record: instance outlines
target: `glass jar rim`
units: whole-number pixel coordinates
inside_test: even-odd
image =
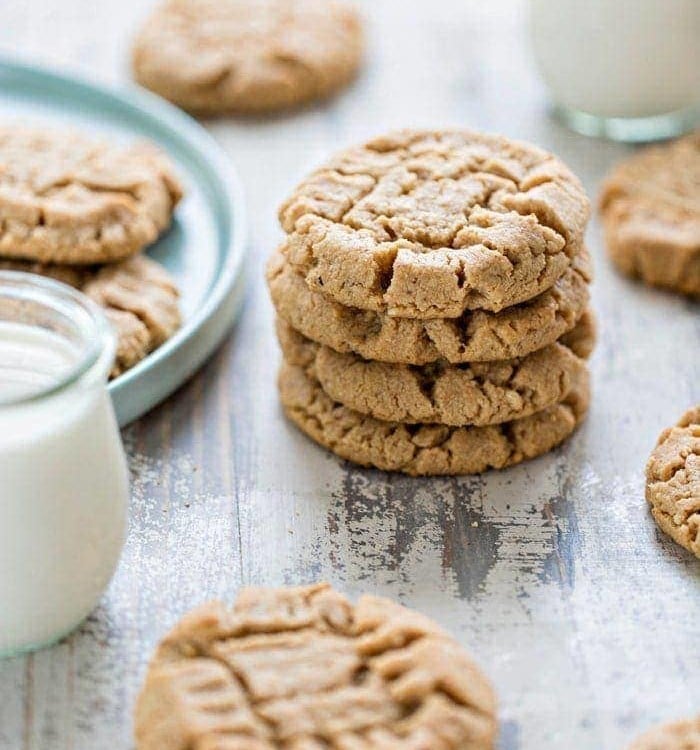
[[[79,336],[79,355],[75,364],[53,383],[15,398],[0,399],[0,407],[16,406],[40,400],[55,395],[68,388],[93,372],[105,378],[113,362],[116,346],[115,334],[102,308],[87,296],[69,285],[55,279],[23,271],[0,270],[0,299],[12,299],[23,302],[33,303],[71,322]],[[38,322],[24,321],[20,318],[16,322],[39,328]]]

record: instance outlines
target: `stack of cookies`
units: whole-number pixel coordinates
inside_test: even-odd
[[[400,131],[338,154],[299,185],[279,211],[286,238],[268,264],[268,282],[277,314],[277,329],[284,357],[279,379],[282,404],[289,418],[305,433],[340,456],[360,464],[417,475],[468,474],[509,466],[552,449],[572,433],[587,411],[589,389],[586,359],[594,344],[594,322],[588,309],[590,260],[583,241],[590,205],[578,180],[560,160],[538,148],[499,137],[460,131]]]
[[[0,270],[14,270],[45,275],[77,288],[102,307],[118,338],[112,378],[133,366],[174,334],[180,324],[177,287],[165,269],[139,252],[168,228],[182,191],[167,158],[150,144],[116,146],[70,131],[7,126],[0,129]]]

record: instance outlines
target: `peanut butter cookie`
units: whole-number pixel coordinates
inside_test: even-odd
[[[498,425],[478,427],[454,427],[438,424],[411,425],[380,420],[356,412],[333,400],[303,368],[283,363],[279,378],[281,401],[287,415],[305,434],[340,457],[361,465],[418,476],[478,474],[491,469],[501,469],[545,453],[566,439],[584,417],[589,401],[588,374],[585,367],[563,401],[527,417]]]
[[[0,270],[15,270],[47,276],[78,289],[102,306],[117,335],[117,348],[115,362],[109,377],[116,377],[136,364],[172,336],[179,327],[181,320],[178,305],[178,290],[173,280],[164,268],[144,255],[138,255],[124,261],[100,267],[75,267],[14,261],[0,261]]]
[[[443,361],[419,367],[364,360],[354,354],[340,353],[305,338],[279,319],[276,328],[284,356],[289,364],[302,367],[309,376],[316,379],[329,397],[347,407],[380,420],[411,423],[438,423],[452,426],[497,424],[528,416],[562,401],[583,375],[586,363],[563,343],[554,343],[521,359],[459,365],[450,365]],[[592,315],[586,313],[573,332],[576,343],[584,350],[590,350],[594,336]]]
[[[685,720],[656,727],[641,736],[629,746],[628,750],[700,750],[700,715],[693,719]]]
[[[615,167],[604,182],[600,197],[600,206],[609,254],[616,266],[625,274],[639,278],[650,285],[662,287],[695,297],[700,297],[700,131],[670,144],[646,148]]]
[[[677,425],[662,432],[646,466],[646,498],[650,505],[652,514],[658,526],[675,541],[700,558],[700,404],[686,412]]]
[[[357,13],[351,6],[336,0],[168,0],[154,12],[137,38],[133,52],[133,71],[138,82],[187,110],[212,114],[225,112],[260,113],[284,109],[330,96],[350,82],[359,70],[362,54],[362,27]]]
[[[469,311],[454,319],[422,320],[390,317],[386,314],[344,306],[317,292],[311,290],[280,253],[274,253],[268,265],[268,282],[273,302],[280,318],[308,338],[342,353],[352,352],[366,359],[417,365],[427,364],[442,359],[455,363],[501,360],[521,357],[549,345],[574,328],[587,306],[589,297],[588,284],[591,274],[588,254],[583,252],[551,288],[534,299],[496,314],[484,311]]]
[[[151,145],[143,144],[120,147],[97,141],[75,132],[32,129],[19,126],[0,128],[0,257],[23,259],[45,263],[88,264],[111,262],[133,255],[155,240],[170,224],[173,210],[183,193],[167,159]]]
[[[469,309],[499,310],[535,297],[551,287],[581,249],[589,210],[588,200],[577,178],[554,156],[532,145],[464,130],[447,131],[399,131],[338,154],[301,184],[279,210],[280,222],[288,235],[281,249],[295,270],[304,276],[309,288],[345,305],[407,318],[456,318]]]
[[[299,588],[242,590],[232,608],[215,601],[188,613],[161,642],[150,664],[135,710],[136,750],[293,750],[345,749],[350,750],[493,750],[496,731],[495,700],[490,684],[459,644],[427,617],[377,596],[362,596],[355,606],[324,583]]]

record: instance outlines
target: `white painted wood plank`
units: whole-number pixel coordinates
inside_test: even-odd
[[[642,467],[659,431],[700,396],[700,319],[698,307],[616,277],[605,260],[597,221],[588,238],[596,263],[595,305],[601,324],[601,340],[593,361],[595,395],[591,415],[582,430],[562,449],[522,467],[478,479],[415,480],[352,469],[317,448],[283,421],[276,401],[272,315],[262,277],[264,260],[279,239],[275,208],[291,186],[330,150],[395,126],[462,124],[533,140],[559,153],[576,170],[593,197],[604,172],[627,149],[571,134],[546,117],[544,94],[530,66],[524,30],[524,2],[462,0],[386,0],[365,3],[371,39],[367,72],[353,89],[330,106],[270,120],[219,120],[208,124],[240,170],[248,195],[251,236],[250,292],[245,313],[230,341],[198,377],[159,410],[125,433],[134,480],[130,537],[121,567],[102,605],[78,633],[49,652],[0,664],[0,750],[85,750],[130,748],[131,708],[147,657],[159,635],[186,609],[209,597],[231,598],[242,583],[293,583],[326,577],[350,594],[376,590],[430,613],[469,646],[498,686],[503,727],[500,750],[617,749],[648,724],[700,709],[700,659],[697,648],[700,613],[700,564],[658,534],[644,509]],[[124,79],[128,35],[148,9],[136,0],[112,3],[6,0],[0,48],[115,82]]]

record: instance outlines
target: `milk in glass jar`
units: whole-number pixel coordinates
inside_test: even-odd
[[[693,127],[700,119],[700,0],[530,0],[530,24],[533,52],[542,78],[549,89],[557,113],[573,129],[591,135],[600,135],[627,141],[652,140],[676,135]]]
[[[64,285],[37,276],[12,272],[0,272],[0,655],[9,655],[52,643],[80,623],[96,605],[116,568],[125,536],[128,483],[124,453],[106,385],[114,354],[114,336],[100,309],[77,292]]]

